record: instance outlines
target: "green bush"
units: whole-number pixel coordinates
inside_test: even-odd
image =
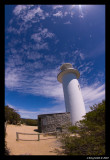
[[[65,149],[65,154],[70,155],[104,155],[105,153],[105,101],[101,101],[103,102],[98,104],[99,105],[95,105],[92,107],[90,107],[92,111],[88,112],[84,117],[84,119],[78,122],[77,122],[75,126],[69,126],[68,129],[70,133],[70,134],[67,135],[63,134],[62,138],[61,136],[61,141],[63,145],[64,151]],[[73,133],[77,133],[74,137],[70,135]],[[77,136],[78,135],[80,136]]]
[[[21,121],[22,125],[23,123],[30,126],[37,126],[37,120],[33,119],[26,119],[22,118]]]
[[[13,110],[15,109],[8,107],[10,106],[5,106],[5,121],[6,121],[10,124],[15,124],[19,123],[21,119],[20,116],[16,111],[17,110]]]

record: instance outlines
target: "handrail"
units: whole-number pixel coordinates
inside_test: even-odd
[[[38,135],[39,133],[38,134],[30,133],[25,133],[17,132],[15,133],[21,134],[32,135]]]
[[[19,139],[19,134],[30,135],[38,135],[38,142],[40,139],[40,135],[50,134],[55,133],[56,133],[56,139],[58,135],[57,136],[58,131],[54,131],[56,132],[52,132],[42,133],[35,133],[37,134],[33,133],[28,133],[16,132],[16,141],[20,140]]]

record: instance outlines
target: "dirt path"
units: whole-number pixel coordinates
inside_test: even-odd
[[[16,141],[16,132],[29,133],[33,133],[37,134],[39,132],[33,131],[38,129],[37,128],[36,126],[29,126],[23,125],[19,126],[15,125],[7,125],[6,132],[7,133],[6,138],[7,146],[10,150],[10,155],[58,155],[58,153],[56,153],[55,149],[57,149],[61,150],[60,148],[60,144],[57,140],[55,136],[46,136],[40,135],[40,141],[37,141],[38,137],[37,135],[19,135],[19,138],[24,140],[26,141]],[[34,141],[28,141],[30,140],[36,140]]]

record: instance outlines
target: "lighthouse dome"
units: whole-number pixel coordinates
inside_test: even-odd
[[[73,68],[72,64],[70,63],[64,63],[60,68],[61,72],[60,70],[60,73],[58,73],[57,78],[58,81],[62,83],[62,78],[65,74],[70,73],[71,73],[75,74],[77,79],[80,77],[80,74],[78,70]]]
[[[72,64],[68,63],[64,63],[60,68],[62,71],[69,68],[73,68]]]

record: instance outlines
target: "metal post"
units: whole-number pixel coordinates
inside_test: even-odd
[[[56,139],[58,135],[57,136],[57,131],[56,134]]]
[[[16,141],[20,140],[19,139],[18,132],[16,132]]]
[[[38,142],[40,139],[40,134],[38,134]]]

